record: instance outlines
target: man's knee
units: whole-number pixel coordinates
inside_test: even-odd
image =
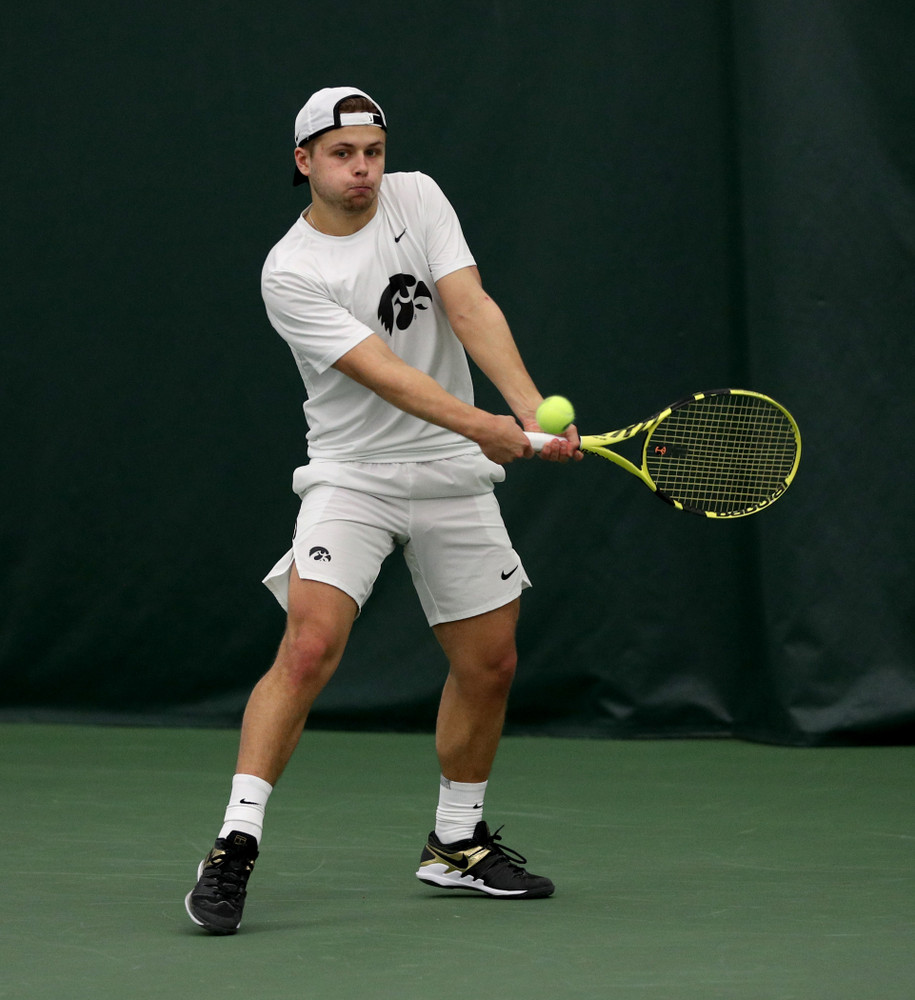
[[[343,651],[341,641],[308,628],[287,628],[274,668],[292,692],[305,691],[309,692],[324,686],[335,670]]]
[[[329,680],[341,658],[358,608],[352,598],[336,588],[324,583],[301,579],[293,569],[290,574],[290,598],[286,629],[273,669],[292,692],[316,693]]]
[[[480,690],[484,690],[492,696],[506,695],[512,684],[516,671],[518,658],[514,644],[501,648],[487,649],[479,657],[460,658],[460,662],[452,664],[452,672],[458,674],[460,678]]]
[[[494,683],[507,689],[511,687],[516,671],[518,659],[516,648],[512,645],[510,649],[505,650],[501,655],[496,657],[491,667]]]

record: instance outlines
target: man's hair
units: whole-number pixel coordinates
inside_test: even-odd
[[[359,95],[354,95],[341,102],[338,109],[341,113],[360,112],[371,112],[376,114],[380,114],[380,110],[369,98]]]

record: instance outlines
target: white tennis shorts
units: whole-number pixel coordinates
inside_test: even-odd
[[[481,456],[462,456],[456,459],[382,466],[362,463],[314,463],[296,471],[293,487],[302,498],[291,549],[278,561],[263,581],[285,610],[288,605],[288,578],[293,564],[301,578],[327,583],[350,595],[361,610],[368,599],[385,558],[397,547],[401,547],[429,625],[465,619],[506,605],[531,585],[517,552],[513,548],[492,490],[494,482],[504,478],[504,470]],[[465,495],[442,496],[437,493],[466,491]]]

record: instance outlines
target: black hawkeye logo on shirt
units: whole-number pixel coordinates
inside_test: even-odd
[[[393,334],[395,323],[398,330],[406,330],[416,318],[416,312],[428,309],[432,298],[430,291],[423,281],[411,275],[400,273],[390,277],[388,285],[380,299],[377,316],[384,328],[389,334]]]

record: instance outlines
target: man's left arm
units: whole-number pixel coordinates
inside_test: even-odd
[[[483,288],[478,269],[474,266],[460,269],[442,277],[436,284],[451,325],[469,356],[499,391],[526,431],[539,431],[535,413],[543,398],[528,372],[501,309]],[[571,456],[581,459],[582,453],[577,451],[578,435],[573,425],[565,434],[567,441],[545,447],[541,457],[563,461]]]

